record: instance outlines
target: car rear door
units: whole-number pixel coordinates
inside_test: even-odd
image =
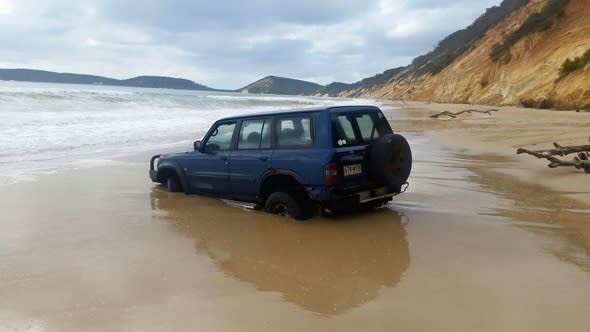
[[[229,175],[230,189],[233,197],[244,200],[251,201],[255,201],[263,174],[270,168],[271,162],[271,138],[272,118],[254,118],[241,121],[240,127],[238,133],[236,147],[232,152],[229,162]]]
[[[331,114],[331,118],[333,145],[335,152],[333,161],[337,164],[339,177],[338,188],[342,191],[355,191],[371,187],[371,180],[369,176],[369,163],[367,147],[372,142],[380,137],[392,132],[389,125],[381,112],[377,110],[356,110],[352,111],[335,112]]]

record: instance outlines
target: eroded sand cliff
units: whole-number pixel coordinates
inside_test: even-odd
[[[343,92],[341,96],[358,96],[389,99],[418,100],[438,102],[521,105],[531,102],[533,107],[556,108],[585,108],[590,106],[590,68],[589,64],[561,78],[559,70],[565,60],[583,55],[586,50],[590,49],[590,0],[571,0],[565,8],[564,14],[554,19],[551,28],[545,31],[528,34],[516,42],[510,49],[511,59],[507,61],[493,61],[490,55],[493,46],[498,43],[502,43],[506,36],[517,29],[532,15],[539,12],[546,4],[547,0],[531,0],[528,4],[513,13],[489,30],[467,50],[437,74],[428,73],[420,76],[415,69],[410,66],[383,85],[370,87],[363,87]]]

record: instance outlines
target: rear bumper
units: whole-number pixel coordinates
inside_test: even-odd
[[[407,185],[397,192],[392,192],[386,187],[381,187],[345,194],[340,194],[332,192],[330,188],[325,188],[324,196],[319,201],[325,206],[332,209],[343,210],[354,209],[366,204],[377,201],[388,201],[406,190],[408,185]]]
[[[389,199],[399,194],[399,192],[392,193],[388,191],[389,190],[385,187],[380,187],[382,188],[377,188],[373,190],[369,190],[361,192],[354,194],[358,196],[359,202],[361,204],[367,203],[373,201],[383,199]]]

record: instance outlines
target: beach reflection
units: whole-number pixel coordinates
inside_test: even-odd
[[[493,207],[488,214],[502,216],[510,219],[519,227],[543,236],[547,240],[546,249],[560,259],[573,264],[590,273],[590,211],[587,205],[560,193],[537,184],[526,183],[513,176],[507,176],[497,171],[501,169],[514,167],[510,161],[498,156],[490,155],[483,155],[477,158],[485,163],[475,163],[467,167],[477,175],[473,177],[473,182],[480,182],[483,190],[495,193],[507,200],[502,204]],[[484,165],[494,163],[496,171],[491,170]]]
[[[302,223],[256,211],[250,211],[228,206],[220,201],[211,198],[168,193],[156,187],[151,194],[151,203],[155,218],[165,219],[176,231],[195,239],[195,248],[198,254],[207,254],[220,270],[232,277],[252,284],[260,291],[281,293],[283,299],[306,310],[325,315],[335,315],[374,299],[382,287],[395,287],[410,264],[409,249],[404,225],[408,220],[395,211],[384,209],[340,217],[326,218],[317,217],[308,222]]]

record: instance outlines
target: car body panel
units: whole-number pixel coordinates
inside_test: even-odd
[[[234,150],[231,154],[229,164],[229,179],[231,196],[237,199],[241,199],[249,201],[254,201],[257,195],[264,175],[271,167],[272,150],[267,149],[263,150]]]

